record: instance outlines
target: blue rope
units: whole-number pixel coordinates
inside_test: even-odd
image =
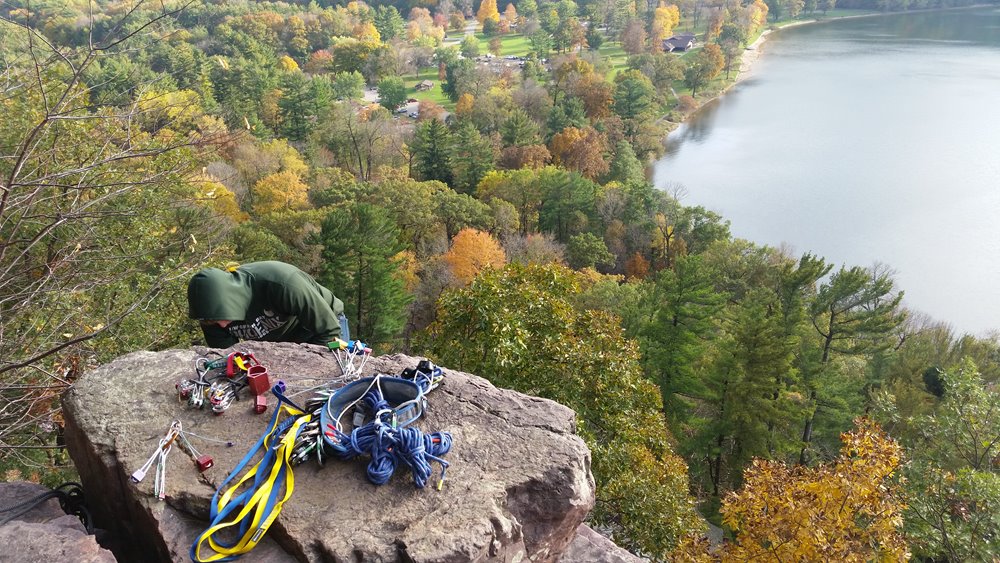
[[[355,429],[348,435],[336,430],[332,430],[343,447],[334,451],[335,456],[343,460],[349,460],[367,454],[372,458],[366,469],[369,480],[376,485],[386,484],[401,462],[410,468],[415,484],[418,488],[424,488],[433,472],[431,465],[432,461],[440,464],[442,469],[440,482],[444,480],[448,463],[441,457],[451,451],[452,439],[450,433],[440,432],[425,434],[413,427],[393,428],[376,420]]]
[[[331,420],[337,418],[343,412],[330,407],[336,403],[339,409],[347,408],[335,402],[336,394],[330,397],[324,411],[329,417],[323,430],[328,439],[324,441],[324,447],[339,459],[350,460],[363,455],[371,456],[366,471],[368,478],[375,485],[385,485],[402,463],[409,467],[417,488],[424,488],[433,473],[432,462],[437,462],[441,467],[441,478],[439,484],[443,482],[448,464],[442,457],[451,450],[452,437],[447,431],[424,435],[419,429],[408,427],[409,420],[397,423],[396,417],[400,412],[398,404],[395,408],[385,399],[376,379],[357,403],[356,409],[361,409],[370,421],[366,424],[356,427],[348,434],[337,428]],[[417,386],[421,395],[437,387],[442,377],[442,369],[426,361],[422,361],[417,368],[405,369],[399,379],[408,380]],[[406,407],[405,412],[415,409],[418,417],[421,410],[419,404],[415,403]]]
[[[370,481],[376,485],[382,485],[386,483],[394,473],[397,465],[397,458],[392,454],[393,446],[395,442],[392,430],[383,425],[379,425],[376,438],[373,444],[370,452],[371,460],[367,468],[367,474]]]
[[[363,398],[363,403],[369,413],[373,416],[382,411],[390,410],[391,408],[390,404],[384,399],[381,392],[376,386],[369,391]]]
[[[417,488],[424,488],[433,472],[429,460],[437,461],[442,467],[441,481],[444,480],[446,470],[449,464],[440,457],[448,452],[451,446],[451,435],[445,432],[425,435],[417,428],[403,428],[398,433],[398,444],[394,452],[396,456],[401,461],[410,467]]]

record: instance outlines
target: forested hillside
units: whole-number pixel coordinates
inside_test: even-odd
[[[6,478],[58,481],[69,468],[61,444],[58,395],[88,368],[130,351],[199,344],[200,330],[186,315],[185,282],[200,267],[265,260],[285,260],[312,274],[344,300],[353,335],[382,352],[405,351],[574,408],[592,454],[598,499],[591,523],[624,547],[655,560],[746,560],[768,552],[781,560],[896,560],[907,554],[939,561],[991,561],[1000,555],[1000,348],[996,340],[954,334],[947,324],[908,314],[889,265],[842,265],[731,237],[725,217],[683,203],[684,186],[655,189],[645,173],[671,127],[733,79],[743,49],[773,20],[827,13],[837,4],[796,0],[695,2],[442,0],[395,2],[111,1],[7,1],[0,6],[0,462]],[[725,527],[728,543],[710,557],[702,537],[706,520]],[[880,1],[848,7],[896,11],[938,5]],[[678,49],[668,38],[693,36],[693,48]]]

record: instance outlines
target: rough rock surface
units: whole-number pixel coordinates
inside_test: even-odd
[[[618,546],[608,538],[600,534],[585,524],[581,524],[577,530],[575,537],[562,556],[561,563],[642,563],[648,560],[636,556]]]
[[[575,432],[573,411],[554,402],[496,388],[480,377],[446,369],[444,384],[429,395],[430,407],[417,426],[426,432],[449,431],[455,442],[445,458],[450,464],[443,489],[417,489],[404,467],[385,486],[373,486],[365,476],[366,459],[347,462],[332,460],[320,468],[313,459],[295,469],[295,491],[264,540],[243,561],[404,561],[408,562],[493,561],[558,561],[593,505],[594,489],[589,452]],[[188,547],[207,525],[209,503],[215,489],[263,433],[276,400],[270,396],[267,414],[254,415],[247,394],[222,416],[190,408],[176,398],[175,382],[194,376],[193,362],[205,349],[131,353],[83,376],[64,398],[67,446],[80,474],[99,525],[126,539],[129,546],[115,551],[121,561],[188,561]],[[332,352],[317,346],[251,342],[234,348],[253,353],[275,379],[285,380],[289,395],[342,376]],[[234,442],[234,448],[192,436],[194,447],[214,458],[215,466],[199,475],[191,459],[175,448],[168,458],[165,501],[153,496],[153,472],[137,485],[128,477],[147,460],[173,420],[180,420],[185,430],[206,437]],[[372,358],[363,373],[398,374],[403,368],[416,366],[417,358],[397,355]]]
[[[0,526],[0,560],[21,562],[42,561],[71,561],[81,563],[115,563],[115,558],[111,551],[103,549],[92,535],[88,535],[83,525],[77,517],[65,514],[60,507],[58,499],[50,498],[31,510]],[[0,507],[11,508],[51,491],[47,488],[36,484],[21,482],[0,483]]]

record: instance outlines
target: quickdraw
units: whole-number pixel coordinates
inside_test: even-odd
[[[185,435],[180,421],[174,420],[169,427],[165,436],[160,440],[156,449],[149,459],[136,471],[131,476],[131,482],[140,483],[155,463],[156,469],[154,483],[154,494],[161,500],[165,499],[166,483],[166,464],[168,456],[175,442],[191,457],[200,472],[204,472],[214,465],[212,458],[207,455],[200,454],[188,440]]]
[[[221,484],[212,501],[209,528],[196,539],[189,552],[193,562],[229,561],[251,550],[260,540],[280,512],[283,503],[289,499],[294,488],[293,467],[315,456],[320,465],[329,455],[348,460],[363,454],[372,456],[368,471],[368,479],[377,485],[387,482],[399,464],[410,466],[416,486],[423,489],[432,473],[430,461],[437,461],[442,467],[437,489],[441,489],[448,463],[441,458],[451,449],[451,436],[446,431],[425,435],[411,426],[427,408],[426,393],[438,386],[443,378],[442,370],[425,359],[414,369],[407,369],[399,376],[377,375],[356,380],[333,393],[319,396],[300,408],[285,395],[285,384],[280,381],[270,389],[279,402],[266,432]],[[240,474],[259,451],[263,451],[263,457],[223,494],[223,489]],[[236,528],[239,539],[227,543],[216,538],[221,531]],[[348,432],[344,419],[353,410],[353,429]],[[359,346],[357,354],[365,354]]]

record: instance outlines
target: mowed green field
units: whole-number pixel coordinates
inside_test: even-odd
[[[527,37],[521,34],[515,33],[509,33],[501,36],[501,49],[500,56],[509,56],[507,55],[522,56],[527,55],[530,49],[530,44]],[[479,43],[479,51],[481,55],[489,52],[489,43],[491,38],[484,36],[481,32],[477,32],[475,36]]]
[[[612,80],[619,72],[627,67],[628,54],[622,48],[619,42],[606,41],[598,48],[598,53],[608,61],[610,68],[607,78]]]
[[[454,105],[441,89],[441,82],[438,78],[438,71],[437,67],[429,67],[420,70],[416,77],[409,75],[403,77],[407,90],[407,96],[421,101],[426,100],[432,101],[452,111]],[[433,87],[425,91],[416,91],[416,85],[424,80],[428,80],[433,83]]]

